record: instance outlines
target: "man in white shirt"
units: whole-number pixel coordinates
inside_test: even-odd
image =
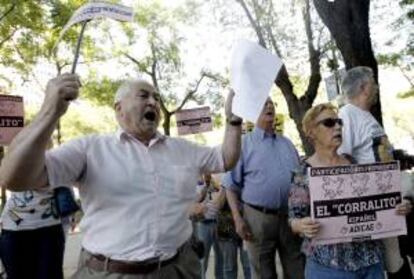
[[[342,84],[342,91],[345,96],[347,104],[340,109],[339,116],[343,121],[343,140],[338,152],[351,155],[360,163],[386,162],[394,159],[393,154],[393,149],[383,129],[370,112],[371,106],[376,103],[378,96],[378,87],[374,79],[373,71],[367,67],[360,66],[353,68],[347,72]],[[411,270],[406,260],[401,257],[397,238],[390,238],[384,240],[386,251],[386,266],[389,273],[388,278],[412,279]],[[397,210],[398,214],[407,215],[411,210],[411,203],[405,199],[402,204]]]
[[[44,102],[40,111],[31,124],[18,134],[12,143],[0,169],[1,186],[16,191],[41,188],[47,185],[71,185],[78,183],[84,214],[81,224],[83,236],[80,266],[73,278],[199,278],[199,262],[188,241],[191,235],[191,224],[188,218],[188,210],[196,196],[196,182],[200,174],[219,172],[231,169],[237,162],[240,152],[241,119],[231,113],[232,93],[228,99],[226,105],[227,122],[223,145],[216,148],[204,147],[181,139],[167,137],[156,131],[161,117],[159,96],[152,84],[141,80],[125,82],[118,90],[115,97],[115,110],[120,129],[115,133],[103,135],[92,135],[71,141],[58,148],[45,152],[45,147],[59,119],[66,111],[71,100],[77,99],[80,86],[78,75],[65,74],[49,81]]]

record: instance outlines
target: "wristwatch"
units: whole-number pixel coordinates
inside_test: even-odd
[[[233,126],[239,126],[243,123],[243,119],[236,116],[232,116],[226,119],[227,123],[228,123]]]

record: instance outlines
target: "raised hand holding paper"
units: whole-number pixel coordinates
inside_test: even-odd
[[[132,8],[125,6],[104,1],[93,1],[82,6],[74,13],[68,22],[64,27],[61,32],[59,38],[56,43],[55,48],[60,40],[63,36],[66,31],[73,25],[80,22],[83,22],[82,29],[78,39],[77,46],[75,51],[75,55],[71,73],[75,73],[80,47],[82,41],[83,35],[87,22],[93,19],[98,18],[106,17],[111,18],[115,20],[122,21],[133,21],[133,12]]]
[[[255,43],[247,40],[241,40],[236,43],[234,48],[231,62],[230,77],[231,86],[235,92],[235,95],[232,108],[233,113],[245,119],[255,123],[269,94],[272,85],[277,75],[283,64],[281,59],[267,50]]]

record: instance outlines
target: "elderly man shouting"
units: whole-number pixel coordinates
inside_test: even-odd
[[[91,135],[71,141],[53,150],[46,152],[45,147],[59,119],[66,111],[71,101],[77,98],[80,86],[78,75],[65,74],[48,82],[45,99],[40,111],[31,124],[18,134],[12,143],[0,170],[1,186],[16,191],[39,189],[48,185],[78,185],[84,212],[81,228],[83,232],[80,266],[73,278],[198,278],[200,269],[198,260],[188,241],[191,235],[191,224],[188,218],[188,209],[195,199],[197,179],[201,173],[223,172],[232,168],[238,160],[240,149],[241,119],[231,113],[232,93],[227,100],[226,107],[227,123],[222,147],[215,148],[204,147],[184,140],[161,135],[157,130],[161,115],[159,97],[154,87],[146,81],[138,80],[125,82],[118,90],[115,97],[115,110],[120,129],[115,133],[103,135]]]

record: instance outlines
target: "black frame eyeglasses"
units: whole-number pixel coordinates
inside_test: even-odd
[[[322,120],[321,120],[317,122],[317,125],[321,124],[328,128],[332,128],[333,127],[337,124],[342,127],[343,125],[343,120],[340,118],[327,118]]]

